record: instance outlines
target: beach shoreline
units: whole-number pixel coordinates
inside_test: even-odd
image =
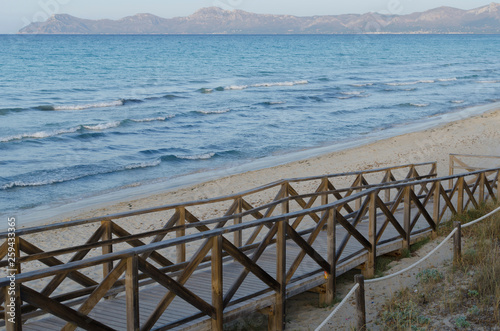
[[[164,182],[142,187],[119,191],[106,197],[97,196],[56,208],[48,208],[36,212],[30,211],[30,215],[21,213],[17,217],[21,227],[25,227],[65,221],[72,219],[83,219],[175,203],[199,200],[232,194],[260,186],[280,179],[339,173],[421,162],[438,161],[438,176],[448,175],[448,154],[453,153],[500,155],[500,133],[496,128],[500,122],[500,102],[486,105],[470,107],[458,112],[444,114],[399,128],[384,130],[384,135],[368,136],[363,139],[301,151],[296,153],[256,160],[246,165],[206,172],[201,172],[182,177],[165,189]]]

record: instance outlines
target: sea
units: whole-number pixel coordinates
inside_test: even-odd
[[[387,137],[475,114],[500,105],[500,35],[0,35],[0,218],[16,217],[20,225],[54,217],[57,213],[107,201],[127,199],[230,174],[269,166]]]

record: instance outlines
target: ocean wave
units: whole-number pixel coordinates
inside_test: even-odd
[[[264,83],[260,83],[248,85],[233,85],[225,87],[225,90],[242,90],[253,87],[265,87],[286,86],[291,86],[308,84],[309,82],[306,80],[299,80],[295,81],[275,82]]]
[[[350,91],[348,92],[341,92],[341,94],[346,95],[350,95],[357,96],[362,94],[366,92],[364,91]]]
[[[445,78],[437,79],[437,81],[444,82],[451,81],[455,81],[458,79],[455,77],[451,78]]]
[[[263,105],[268,106],[281,104],[285,104],[287,102],[283,101],[268,101],[264,102],[258,103],[258,105]]]
[[[454,100],[450,101],[451,103],[460,104],[465,102],[465,100]]]
[[[430,105],[429,103],[403,103],[398,105],[400,107],[426,107]]]
[[[145,101],[141,99],[121,99],[119,100],[123,103],[121,104],[124,105],[131,103],[142,103]],[[118,103],[117,106],[120,106]]]
[[[120,166],[115,168],[106,168],[98,169],[91,171],[84,172],[73,176],[69,176],[65,178],[49,178],[41,180],[18,180],[5,184],[0,187],[0,190],[6,190],[15,188],[20,187],[30,187],[43,186],[62,183],[76,180],[88,177],[130,170],[150,167],[154,167],[160,165],[161,161],[160,159],[149,162],[136,163],[124,166]],[[46,177],[47,173],[44,175],[36,175],[37,178]],[[59,171],[55,170],[53,172],[54,174]]]
[[[385,85],[392,86],[403,86],[419,84],[424,83],[435,83],[435,80],[419,80],[417,81],[405,82],[401,82],[385,83]]]
[[[66,181],[73,180],[73,179],[66,180],[62,179],[58,180],[46,180],[29,182],[20,181],[16,181],[5,184],[0,187],[1,190],[6,190],[18,187],[24,187],[43,186],[57,183],[61,183]],[[79,178],[74,178],[77,179]]]
[[[25,108],[3,108],[5,109],[0,109],[0,115],[7,115],[8,113],[15,112],[20,112],[26,110]]]
[[[121,121],[113,121],[115,122],[103,123],[95,125],[86,125],[82,126],[86,129],[91,130],[104,130],[117,127],[123,122]]]
[[[209,88],[201,88],[197,90],[199,92],[204,94],[208,94],[213,92],[213,89]]]
[[[161,160],[154,160],[156,161],[138,163],[125,166],[125,169],[128,170],[138,169],[142,168],[155,167],[161,164]]]
[[[18,140],[27,139],[39,139],[52,137],[64,134],[73,133],[81,129],[82,127],[83,126],[79,126],[68,129],[64,129],[51,131],[41,131],[33,133],[27,133],[11,136],[0,138],[0,142],[4,143],[7,142]]]
[[[165,96],[161,97],[169,100],[172,100],[180,98],[185,98],[183,97],[172,94],[166,94],[168,95],[163,95]]]
[[[131,121],[140,123],[143,122],[149,122],[160,121],[164,121],[168,119],[174,118],[176,116],[174,115],[168,115],[170,116],[160,117],[153,118],[135,119],[131,119]]]
[[[215,153],[204,153],[206,154],[190,155],[175,155],[175,157],[179,159],[194,160],[204,160],[212,158],[214,155],[215,157]]]
[[[352,84],[349,86],[358,87],[362,87],[371,86],[374,84],[372,83],[361,83],[357,84]]]
[[[476,83],[483,84],[489,84],[500,83],[500,80],[483,80],[481,81],[476,81]]]
[[[171,118],[175,118],[175,115],[168,115],[168,116],[149,118],[137,119],[133,119],[104,123],[92,125],[79,125],[72,128],[49,131],[41,131],[33,133],[26,133],[4,137],[0,139],[0,143],[4,143],[17,140],[30,139],[37,139],[48,138],[60,135],[72,133],[76,132],[83,129],[94,131],[101,131],[117,127],[128,121],[139,123],[142,123],[158,121],[164,121]]]
[[[197,113],[206,114],[220,114],[229,112],[232,109],[225,109],[221,110],[202,110],[196,111]]]
[[[116,101],[108,102],[104,102],[87,104],[73,105],[41,105],[35,108],[40,110],[47,111],[53,111],[74,110],[83,110],[95,108],[103,108],[110,107],[123,106],[127,102],[132,102],[133,99],[124,100],[126,99],[121,99]]]
[[[250,86],[248,85],[233,85],[225,87],[225,90],[243,90],[248,88]]]

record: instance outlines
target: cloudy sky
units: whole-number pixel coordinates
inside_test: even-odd
[[[418,11],[422,11],[440,6],[450,6],[465,9],[470,9],[489,4],[491,0],[486,1],[478,0],[352,0],[348,1],[316,0],[143,0],[139,1],[135,0],[0,0],[0,33],[15,33],[22,27],[34,21],[42,21],[51,15],[57,13],[67,13],[78,17],[94,19],[105,18],[117,19],[138,13],[151,13],[163,17],[186,16],[203,7],[217,6],[226,9],[239,9],[257,13],[286,14],[302,16],[317,15],[333,15],[349,13],[357,13],[376,12],[396,14],[406,14]]]

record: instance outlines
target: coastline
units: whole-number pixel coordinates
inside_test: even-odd
[[[383,134],[372,133],[362,139],[261,159],[236,167],[192,174],[169,182],[169,188],[165,190],[165,182],[149,185],[139,188],[125,189],[106,196],[97,196],[57,208],[47,208],[45,212],[51,214],[44,217],[44,210],[36,212],[36,219],[23,221],[23,217],[28,217],[21,213],[19,217],[21,227],[60,222],[72,219],[83,219],[173,203],[190,201],[232,194],[263,185],[280,179],[337,173],[404,164],[432,161],[438,161],[438,176],[448,175],[448,154],[453,153],[500,155],[500,133],[497,128],[500,121],[500,102],[491,104],[467,108],[457,112],[440,115],[400,127],[395,127],[383,130]]]

